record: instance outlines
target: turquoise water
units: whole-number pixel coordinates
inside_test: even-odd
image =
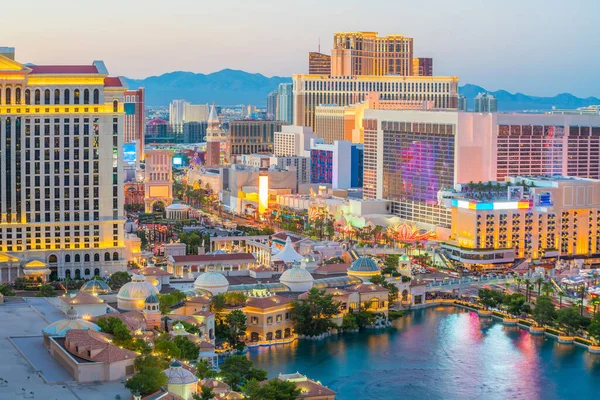
[[[561,345],[549,338],[534,336],[518,328],[508,328],[497,322],[480,320],[475,313],[448,307],[415,311],[394,322],[394,328],[384,332],[344,335],[319,342],[299,341],[292,345],[254,349],[248,353],[256,366],[268,371],[270,377],[276,376],[279,372],[290,373],[298,371],[338,392],[338,399],[528,399],[600,399],[600,356],[591,354],[577,346]]]

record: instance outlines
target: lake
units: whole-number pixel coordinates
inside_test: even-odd
[[[600,396],[600,355],[591,355],[586,349],[573,345],[560,345],[555,340],[541,336],[531,336],[527,331],[514,327],[506,327],[494,320],[480,320],[476,313],[452,307],[439,307],[414,311],[395,321],[394,328],[383,331],[340,335],[318,342],[302,340],[290,345],[252,349],[248,354],[257,367],[267,370],[271,378],[280,373],[292,373],[298,371],[338,392],[338,399],[529,399],[589,399]]]

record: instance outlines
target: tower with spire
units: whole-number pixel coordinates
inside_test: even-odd
[[[217,113],[213,102],[210,109],[207,125],[207,131],[206,136],[207,148],[205,160],[205,165],[210,166],[215,166],[221,164],[221,155],[224,143],[224,136],[221,129]]]

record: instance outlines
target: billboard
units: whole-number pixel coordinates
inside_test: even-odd
[[[123,146],[123,158],[124,164],[125,166],[130,165],[135,165],[136,163],[137,151],[137,144],[136,142],[133,142],[129,143],[125,143]]]

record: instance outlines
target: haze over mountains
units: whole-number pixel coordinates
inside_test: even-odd
[[[251,104],[263,107],[266,103],[266,97],[268,93],[276,89],[280,83],[291,82],[291,77],[279,77],[275,76],[270,78],[258,73],[254,74],[239,70],[225,69],[214,73],[206,74],[178,71],[141,79],[133,79],[125,78],[130,88],[146,87],[146,104],[152,106],[168,105],[172,99],[184,99],[193,103],[209,103],[214,102],[222,105]],[[559,109],[571,109],[600,103],[600,99],[595,97],[579,98],[567,93],[562,93],[552,97],[542,97],[532,96],[520,93],[512,94],[504,90],[494,91],[488,91],[482,87],[470,84],[459,87],[459,92],[468,98],[468,105],[471,109],[474,104],[474,97],[481,92],[489,92],[498,98],[499,111],[550,110],[553,106]]]

